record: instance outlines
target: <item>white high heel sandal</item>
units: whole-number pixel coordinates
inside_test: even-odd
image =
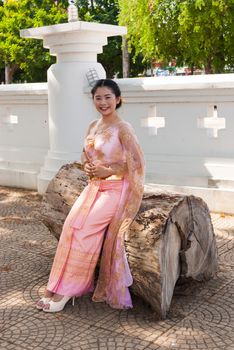
[[[50,313],[62,311],[64,308],[67,302],[71,299],[72,299],[72,305],[74,306],[75,297],[67,296],[63,296],[63,297],[60,301],[56,302],[52,300],[51,300],[47,303],[44,305],[43,310],[45,312],[50,312]]]
[[[36,308],[39,310],[43,310],[43,309],[48,302],[50,302],[51,298],[52,297],[44,297],[40,299],[36,304]]]

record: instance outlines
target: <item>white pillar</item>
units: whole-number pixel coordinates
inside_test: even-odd
[[[26,29],[20,31],[21,36],[25,38],[30,38],[43,39],[43,46],[50,49],[50,54],[57,57],[57,62],[48,69],[48,95],[49,127],[50,147],[43,166],[38,177],[38,190],[41,194],[45,191],[49,182],[63,164],[80,159],[85,132],[90,121],[97,117],[90,99],[84,92],[84,88],[88,86],[87,74],[90,69],[95,69],[99,78],[106,78],[105,71],[101,64],[97,62],[97,54],[102,52],[102,47],[107,44],[107,38],[111,36],[122,35],[126,34],[126,28],[117,26],[78,21],[77,22],[67,23],[43,27]]]

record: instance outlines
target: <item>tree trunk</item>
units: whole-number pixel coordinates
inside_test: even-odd
[[[18,69],[18,65],[12,64],[14,65],[7,64],[6,62],[5,67],[5,84],[11,84],[13,79],[13,76],[17,69]]]
[[[203,200],[197,197],[162,191],[158,189],[151,192],[145,191],[140,209],[125,239],[127,256],[134,282],[131,288],[132,292],[141,297],[150,304],[153,309],[164,319],[169,309],[175,285],[179,278],[190,278],[201,281],[214,277],[217,266],[217,256],[216,243],[208,207]],[[75,200],[87,183],[87,178],[79,164],[74,163],[63,166],[55,177],[50,183],[43,199],[41,213],[43,221],[57,239],[59,238],[65,218]]]
[[[190,68],[191,68],[191,75],[194,75],[194,65],[192,64]]]
[[[151,60],[151,67],[150,65],[151,77],[155,76],[154,75],[154,66],[153,61],[155,60]]]
[[[90,1],[91,5],[91,11],[94,12],[94,1],[92,0]]]
[[[213,74],[212,63],[212,62],[211,58],[209,58],[206,65],[205,66],[205,74]]]
[[[129,77],[130,64],[128,48],[128,42],[125,36],[123,36],[122,39],[122,60],[123,78],[125,78]]]

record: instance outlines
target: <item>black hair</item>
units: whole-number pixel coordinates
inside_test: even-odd
[[[97,89],[100,87],[106,87],[112,90],[116,97],[120,97],[120,100],[118,104],[117,102],[116,109],[120,108],[122,104],[121,93],[120,89],[117,83],[114,81],[110,79],[99,79],[101,80],[97,80],[91,91],[91,93],[93,98],[95,94]]]

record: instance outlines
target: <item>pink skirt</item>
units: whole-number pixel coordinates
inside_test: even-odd
[[[81,228],[77,229],[73,227],[71,248],[64,268],[60,275],[59,283],[56,284],[56,287],[50,287],[53,283],[54,278],[51,271],[48,283],[47,289],[52,292],[62,295],[71,296],[80,296],[94,290],[94,276],[95,270],[100,254],[106,230],[114,215],[118,207],[122,191],[123,181],[121,180],[102,180],[95,199]],[[60,241],[58,245],[62,244]]]

